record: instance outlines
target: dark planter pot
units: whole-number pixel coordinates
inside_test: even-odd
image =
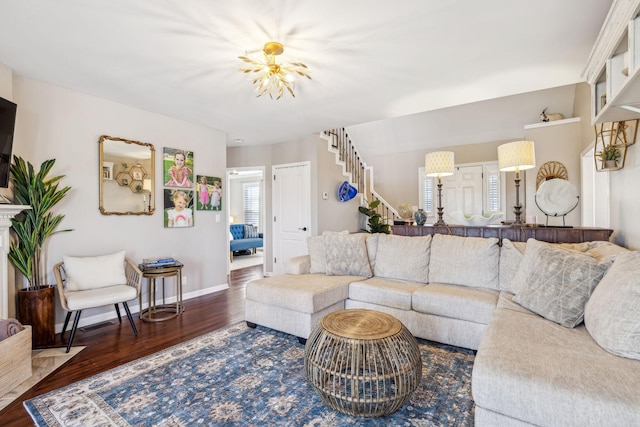
[[[47,286],[36,290],[18,290],[18,316],[21,323],[32,326],[32,346],[34,349],[48,347],[55,343],[55,286]]]

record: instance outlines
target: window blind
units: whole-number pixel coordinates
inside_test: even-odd
[[[244,224],[250,224],[256,226],[259,231],[261,229],[260,218],[260,187],[259,182],[247,182],[242,184],[243,200],[243,220]]]

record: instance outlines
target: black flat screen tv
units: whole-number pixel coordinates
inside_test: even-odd
[[[11,162],[13,139],[15,126],[16,112],[17,108],[16,104],[3,98],[0,98],[0,187],[4,188],[8,188],[9,184],[9,170]]]

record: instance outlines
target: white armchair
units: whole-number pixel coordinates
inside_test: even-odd
[[[138,298],[141,289],[142,273],[138,267],[129,259],[125,257],[125,251],[113,254],[91,257],[62,257],[64,261],[53,266],[62,307],[67,311],[61,337],[66,331],[72,312],[76,312],[66,351],[69,352],[75,335],[82,310],[114,304],[120,323],[122,323],[118,304],[122,303],[135,335],[138,335],[137,329],[126,301]]]

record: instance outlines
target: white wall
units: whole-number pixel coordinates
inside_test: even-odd
[[[104,134],[153,144],[156,150],[155,178],[156,200],[162,200],[162,147],[182,148],[193,151],[195,156],[194,173],[225,177],[226,161],[225,152],[226,138],[223,132],[137,109],[23,77],[14,76],[14,95],[18,108],[14,153],[37,165],[47,159],[56,158],[52,173],[66,175],[62,183],[73,188],[55,211],[65,215],[61,228],[71,228],[75,231],[54,235],[49,241],[46,262],[49,283],[56,283],[51,268],[66,255],[86,256],[111,253],[124,249],[135,262],[141,262],[143,258],[161,256],[175,257],[184,263],[183,275],[187,278],[183,293],[188,297],[227,287],[226,262],[228,257],[227,236],[227,218],[219,212],[195,211],[194,228],[164,228],[162,204],[158,203],[153,216],[102,216],[99,211],[99,163],[98,138]],[[93,310],[83,313],[83,317],[106,314],[108,310]],[[57,309],[57,324],[64,319],[63,309]],[[174,295],[173,286],[167,286],[167,296]],[[220,222],[216,222],[215,215],[221,215]],[[142,285],[146,294],[146,279]]]

